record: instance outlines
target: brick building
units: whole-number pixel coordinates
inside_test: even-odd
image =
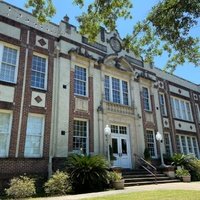
[[[103,28],[95,43],[89,43],[86,37],[80,35],[74,26],[65,19],[59,25],[51,23],[40,25],[32,15],[1,0],[0,5],[0,176],[2,177],[25,173],[39,173],[46,174],[52,167],[52,161],[57,162],[67,157],[69,153],[101,154],[106,155],[107,145],[104,129],[107,124],[111,127],[111,134],[109,141],[116,159],[113,165],[125,168],[135,168],[135,162],[134,153],[142,157],[145,148],[149,148],[152,159],[157,160],[160,156],[159,145],[155,138],[157,130],[163,135],[162,151],[166,154],[171,155],[175,152],[180,152],[186,154],[193,154],[199,157],[200,135],[200,86],[178,77],[164,72],[143,61],[140,57],[135,57],[131,51],[122,48],[122,42],[117,31],[108,34]]]

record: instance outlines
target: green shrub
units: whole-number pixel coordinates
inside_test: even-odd
[[[109,175],[109,180],[112,182],[121,180],[122,178],[122,177],[121,173],[120,173],[113,171],[114,172],[109,172],[108,177]]]
[[[11,179],[10,183],[10,187],[7,189],[5,189],[6,194],[11,197],[16,198],[25,198],[33,196],[35,193],[36,195],[35,183],[36,182],[32,179],[26,176],[19,176],[21,177]]]
[[[103,157],[98,155],[94,156],[80,155],[73,154],[68,157],[67,162],[67,169],[69,173],[72,186],[72,190],[76,193],[82,193],[86,192],[99,191],[104,189],[109,186],[108,185],[108,162]]]
[[[183,154],[175,153],[172,157],[172,163],[171,164],[175,166],[184,166],[186,161],[185,162],[186,156]]]
[[[49,195],[62,195],[66,194],[67,190],[68,192],[69,186],[69,178],[68,174],[64,172],[56,171],[55,174],[53,174],[51,178],[46,182],[44,186],[45,192],[46,193]]]
[[[176,172],[176,176],[180,178],[184,176],[190,176],[190,174],[188,170],[183,168],[179,168],[181,169],[177,169]]]

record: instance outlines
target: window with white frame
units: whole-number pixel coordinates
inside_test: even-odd
[[[153,158],[157,157],[156,146],[155,135],[154,131],[150,130],[146,130],[146,135],[147,147],[149,151],[152,158]]]
[[[171,156],[172,154],[171,141],[170,134],[168,133],[164,133],[164,141],[165,147],[166,155]]]
[[[74,79],[74,93],[77,95],[86,96],[87,92],[87,73],[86,68],[84,68],[79,66],[75,66]]]
[[[127,81],[121,80],[117,78],[105,75],[104,86],[105,96],[105,100],[116,103],[127,105],[129,105],[129,98],[128,85]]]
[[[149,92],[148,88],[144,87],[142,87],[142,94],[143,100],[144,110],[149,111],[151,110],[150,103],[150,99]]]
[[[87,151],[88,147],[87,148],[88,140],[87,125],[87,121],[78,120],[74,120],[73,138],[73,151],[78,152],[76,153],[80,153],[87,154],[88,150]]]
[[[16,82],[18,62],[18,50],[14,48],[12,48],[8,46],[0,44],[0,81],[2,81],[14,83]]]
[[[11,126],[11,122],[12,116],[10,112],[8,112],[0,111],[0,157],[7,157],[8,155],[10,139]]]
[[[189,121],[193,121],[192,115],[191,112],[191,107],[190,102],[188,102],[184,100],[178,98],[172,97],[171,98],[171,103],[173,115],[174,117],[180,119]]]
[[[176,137],[177,151],[178,153],[182,153],[186,155],[189,154],[194,154],[198,159],[199,157],[199,149],[197,141],[197,138],[195,136],[183,135],[177,134]]]
[[[31,87],[32,87],[40,89],[46,89],[47,81],[47,59],[43,57],[37,55],[33,55],[32,61],[31,78]]]
[[[125,126],[111,125],[111,133],[116,134],[120,134],[127,135],[128,134],[127,129],[127,127]]]
[[[200,111],[199,106],[196,102],[195,104],[195,108],[197,116],[197,119],[200,124]]]
[[[159,100],[160,104],[161,114],[162,116],[166,116],[167,114],[166,110],[165,99],[164,94],[160,93],[159,96]]]
[[[24,154],[25,157],[42,157],[43,151],[43,144],[44,126],[44,115],[30,114],[29,113],[28,117],[26,133],[25,149]]]

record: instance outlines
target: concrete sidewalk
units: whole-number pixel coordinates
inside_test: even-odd
[[[196,182],[188,183],[178,182],[180,183],[169,183],[154,185],[135,186],[131,187],[127,187],[123,190],[112,190],[94,193],[90,193],[74,195],[69,195],[57,197],[38,198],[36,199],[41,200],[78,200],[86,198],[99,197],[111,195],[120,194],[126,193],[135,192],[158,190],[199,190],[200,192],[200,182]]]

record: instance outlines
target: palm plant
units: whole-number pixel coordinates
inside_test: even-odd
[[[76,193],[90,192],[95,191],[99,191],[105,189],[108,185],[108,168],[109,166],[107,160],[103,157],[99,155],[93,156],[81,155],[73,154],[68,157],[67,162],[67,170],[69,174],[73,191]]]

